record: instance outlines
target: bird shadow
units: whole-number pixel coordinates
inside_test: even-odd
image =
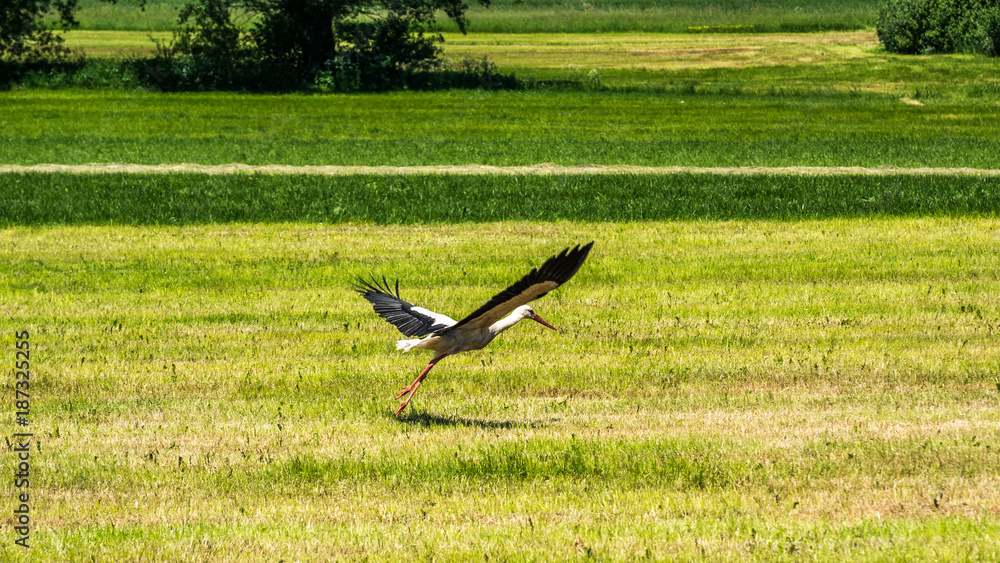
[[[454,416],[442,416],[421,412],[411,412],[405,416],[398,419],[400,423],[416,426],[433,427],[441,426],[456,427],[465,427],[489,429],[542,428],[548,425],[540,421],[510,421],[484,420]]]

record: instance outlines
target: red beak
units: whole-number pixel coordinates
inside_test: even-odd
[[[535,314],[532,318],[536,321],[545,326],[553,330],[557,330],[555,327],[550,324],[537,314]]]

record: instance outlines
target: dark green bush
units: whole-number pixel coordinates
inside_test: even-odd
[[[121,90],[144,89],[163,91],[208,91],[219,90],[277,92],[299,90],[325,92],[380,91],[396,89],[425,90],[464,89],[509,90],[526,88],[525,83],[513,74],[501,74],[488,59],[464,59],[456,63],[443,60],[430,67],[399,72],[385,68],[381,74],[375,64],[366,68],[346,67],[302,71],[292,66],[272,61],[242,60],[226,66],[213,65],[208,59],[185,55],[161,55],[151,58],[99,59],[79,60],[73,62],[36,62],[32,63],[0,61],[0,91],[17,86],[33,88],[76,88]]]
[[[995,57],[1000,50],[1000,0],[887,0],[880,8],[876,26],[879,39],[888,51],[903,54],[920,54],[966,52],[976,52]]]
[[[979,51],[989,56],[1000,56],[1000,3],[996,5],[984,8],[977,17],[975,21],[975,28],[973,32],[973,41],[975,46],[977,46]]]

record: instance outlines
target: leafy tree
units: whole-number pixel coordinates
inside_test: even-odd
[[[59,24],[65,28],[78,26],[73,14],[77,7],[77,0],[0,0],[0,60],[15,61],[33,61],[64,58],[70,53],[62,44],[62,38],[54,34],[46,25],[43,18],[54,12],[58,17]]]
[[[279,59],[286,59],[297,65],[317,67],[335,58],[340,48],[362,53],[369,50],[378,51],[399,64],[408,64],[427,59],[438,53],[432,47],[432,39],[423,37],[423,31],[434,23],[436,11],[441,10],[456,23],[464,34],[467,21],[464,14],[467,7],[461,0],[243,0],[247,9],[260,15],[250,34],[264,56]],[[484,5],[489,5],[489,0],[479,0]]]
[[[888,51],[897,53],[914,54],[949,53],[957,51],[978,52],[991,56],[1000,55],[1000,0],[887,0],[880,8],[876,26],[878,37]]]
[[[468,22],[464,14],[468,6],[461,0],[196,0],[183,8],[180,14],[181,28],[168,54],[191,58],[201,75],[210,74],[228,77],[215,83],[235,83],[230,71],[248,73],[239,69],[256,68],[251,74],[259,74],[261,68],[269,69],[266,73],[305,78],[323,75],[343,89],[382,89],[397,86],[411,72],[430,69],[440,56],[440,34],[426,34],[434,24],[436,12],[443,11],[464,33]],[[233,20],[240,15],[251,22],[244,33]],[[477,0],[487,7],[490,0]]]

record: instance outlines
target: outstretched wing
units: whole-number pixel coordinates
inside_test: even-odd
[[[581,267],[593,245],[593,241],[585,245],[567,248],[557,255],[550,258],[539,268],[534,269],[520,280],[494,296],[483,306],[455,324],[437,332],[442,333],[455,328],[466,326],[470,328],[486,328],[510,313],[516,308],[539,298],[568,281]]]
[[[359,277],[352,288],[373,304],[375,312],[394,325],[406,336],[417,337],[442,330],[455,325],[456,321],[447,316],[417,306],[404,300],[399,297],[398,280],[395,285],[395,294],[383,276],[381,283],[372,276],[372,283]]]

